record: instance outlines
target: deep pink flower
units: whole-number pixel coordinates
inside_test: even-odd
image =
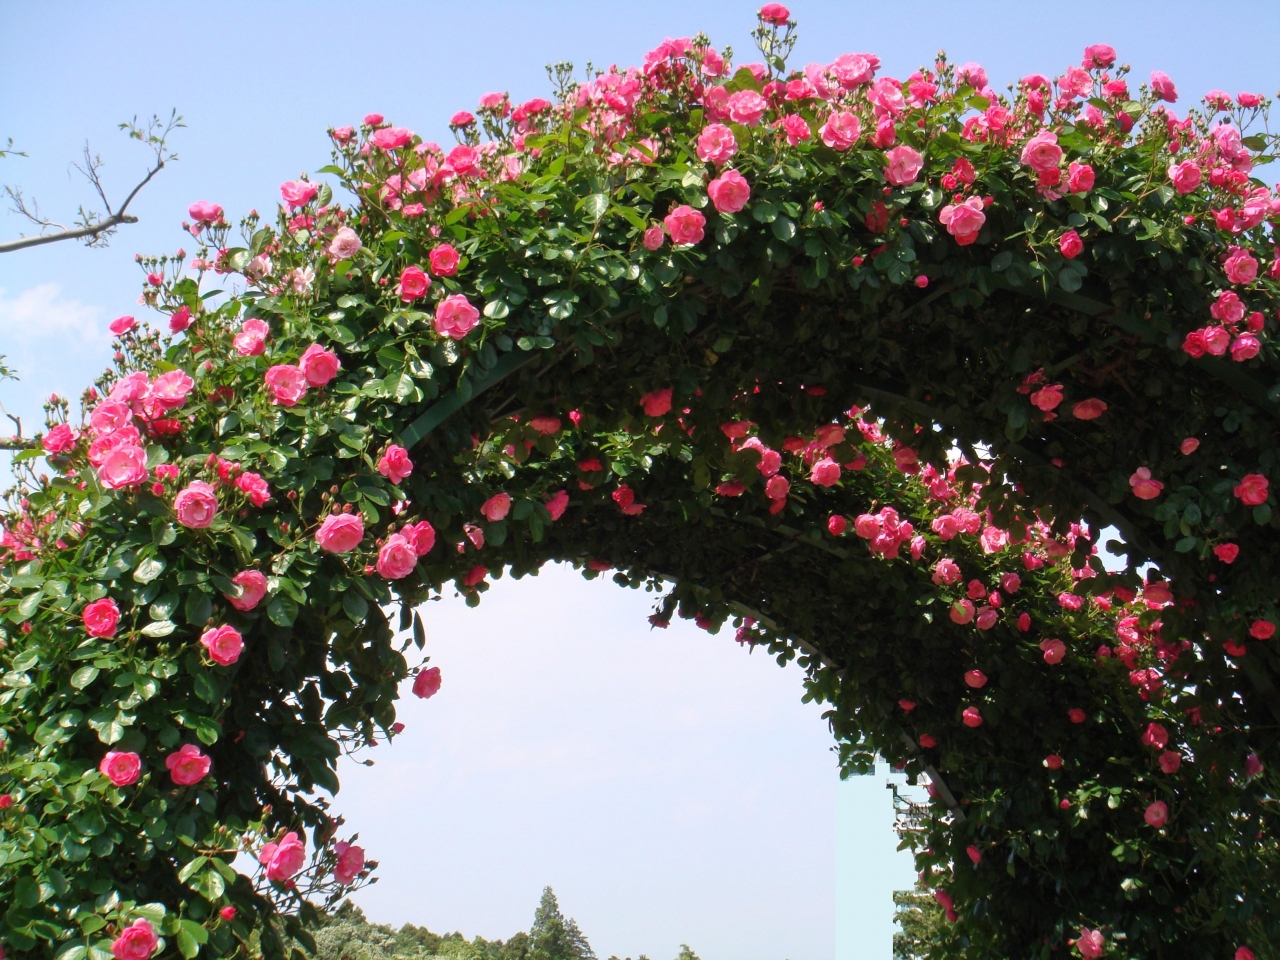
[[[964,725],[971,728],[975,728],[982,725],[983,719],[978,708],[974,706],[970,706],[965,708],[962,714],[962,721]]]
[[[317,530],[316,539],[322,550],[334,553],[345,553],[355,548],[363,539],[364,531],[362,518],[356,513],[329,514]]]
[[[1102,400],[1097,398],[1091,398],[1075,404],[1072,409],[1072,414],[1076,419],[1085,420],[1090,420],[1098,418],[1108,409],[1108,405]]]
[[[463,294],[453,294],[446,298],[437,306],[433,326],[437,333],[455,340],[460,340],[466,337],[468,333],[478,325],[480,313]]]
[[[424,520],[413,524],[408,524],[402,528],[401,533],[413,546],[417,555],[422,556],[430,552],[435,545],[436,535],[434,528],[429,521]]]
[[[1040,647],[1045,663],[1051,665],[1055,665],[1061,662],[1064,658],[1066,654],[1066,646],[1061,640],[1055,639],[1046,639],[1040,643]]]
[[[701,160],[719,165],[725,163],[737,152],[738,146],[732,130],[726,125],[714,123],[706,126],[699,134],[696,146],[696,153]]]
[[[727,111],[731,121],[748,126],[754,126],[758,124],[769,103],[757,91],[747,89],[735,92],[728,97],[727,104]]]
[[[900,145],[886,151],[887,164],[884,169],[884,177],[890,184],[902,186],[915,182],[923,165],[924,160],[921,154],[910,146]]]
[[[790,14],[788,8],[780,3],[772,2],[764,5],[760,8],[757,15],[761,22],[783,27],[789,22]]]
[[[305,845],[298,833],[290,831],[278,842],[265,843],[259,854],[258,860],[265,868],[266,879],[273,881],[287,881],[301,871],[306,861]]]
[[[224,212],[222,207],[218,204],[205,201],[196,201],[189,206],[188,214],[196,223],[211,224],[215,223],[223,217]]]
[[[1076,943],[1081,955],[1088,960],[1096,960],[1104,955],[1105,949],[1105,939],[1100,930],[1082,929]]]
[[[1152,71],[1150,75],[1150,85],[1153,92],[1160,99],[1170,103],[1177,102],[1177,91],[1174,83],[1168,75],[1161,71]]]
[[[842,470],[841,465],[828,457],[815,462],[811,470],[810,479],[815,485],[826,487],[832,486],[839,481]]]
[[[191,324],[192,316],[190,308],[184,305],[171,315],[169,321],[169,328],[172,333],[178,333],[187,329]]]
[[[1265,503],[1269,495],[1269,481],[1263,474],[1246,474],[1234,488],[1233,493],[1244,505],[1252,507]]]
[[[1095,184],[1095,172],[1091,165],[1077,162],[1072,162],[1069,167],[1067,184],[1070,192],[1075,193],[1081,193],[1091,191]]]
[[[1045,757],[1043,763],[1046,768],[1053,770],[1061,769],[1063,763],[1063,759],[1060,755],[1054,754],[1050,754]]]
[[[714,207],[719,213],[737,213],[744,208],[750,197],[751,192],[748,180],[735,170],[727,170],[708,184],[707,191]]]
[[[271,492],[268,483],[261,475],[251,471],[246,471],[238,476],[235,481],[235,487],[247,495],[250,501],[254,506],[261,507],[271,499]]]
[[[400,298],[405,303],[411,302],[425,295],[431,284],[431,280],[421,268],[414,264],[403,269],[397,287]]]
[[[1223,268],[1229,281],[1234,284],[1250,284],[1257,278],[1259,265],[1258,260],[1246,249],[1239,247],[1232,247],[1223,264]]]
[[[150,922],[139,917],[129,926],[124,928],[111,944],[111,952],[115,960],[148,960],[158,947],[159,939]]]
[[[265,350],[265,343],[270,331],[269,325],[265,321],[255,318],[251,318],[244,321],[239,332],[233,338],[233,347],[240,356],[254,356],[261,355]]]
[[[1141,737],[1141,742],[1145,745],[1157,749],[1162,750],[1167,746],[1169,738],[1168,731],[1162,724],[1154,722],[1150,722]]]
[[[639,403],[644,410],[646,416],[653,417],[664,416],[672,409],[672,388],[664,388],[647,393],[640,398]]]
[[[1230,350],[1233,361],[1238,362],[1243,362],[1253,358],[1260,352],[1261,344],[1260,340],[1252,334],[1246,333],[1234,339],[1231,344]]]
[[[1252,622],[1249,633],[1254,639],[1263,640],[1267,640],[1274,636],[1276,632],[1276,625],[1270,621],[1262,619],[1257,619]]]
[[[412,691],[419,698],[426,699],[435,695],[441,687],[442,681],[441,671],[439,667],[432,667],[418,673],[413,682]],[[482,570],[485,568],[477,568]]]
[[[655,251],[659,249],[665,241],[666,235],[662,226],[658,225],[653,225],[645,230],[642,241],[645,248],[650,251]]]
[[[137,325],[134,316],[122,316],[112,321],[109,325],[109,331],[116,336],[120,336],[135,329]]]
[[[335,353],[324,348],[317,344],[311,344],[301,355],[298,365],[305,377],[309,386],[314,387],[321,387],[333,380],[341,366],[341,362]]]
[[[438,276],[456,276],[461,257],[457,250],[451,244],[443,243],[433,248],[429,254],[429,265],[432,273]]]
[[[117,625],[120,619],[120,611],[114,600],[110,598],[103,598],[87,604],[82,613],[82,621],[86,631],[91,637],[104,638],[109,638],[115,635]]]
[[[295,405],[307,393],[308,385],[305,373],[299,366],[281,364],[270,367],[264,377],[264,381],[271,394],[272,404],[290,407]]]
[[[246,612],[254,609],[266,595],[268,588],[268,583],[264,574],[256,570],[246,570],[235,575],[231,582],[242,589],[239,597],[226,595],[227,599],[236,610]]]
[[[1239,546],[1234,543],[1224,543],[1213,546],[1213,551],[1216,557],[1221,561],[1227,564],[1234,563],[1239,554]]]
[[[1064,258],[1069,260],[1075,258],[1082,252],[1084,247],[1083,242],[1077,231],[1073,230],[1069,230],[1059,239],[1059,249]]]
[[[986,685],[988,681],[987,676],[980,670],[974,669],[964,673],[964,680],[967,686],[974,689],[980,689]]]
[[[374,132],[368,140],[372,145],[380,149],[388,151],[398,149],[409,144],[413,138],[413,134],[409,129],[398,127],[384,127]]]
[[[862,134],[859,120],[853,113],[842,111],[836,111],[831,114],[820,129],[820,137],[826,146],[839,151],[844,151],[855,145]]]
[[[391,444],[378,462],[377,467],[380,474],[387,478],[394,484],[399,484],[412,473],[413,465],[405,448],[395,444]]]
[[[949,614],[951,620],[956,623],[961,625],[966,624],[972,621],[975,614],[975,608],[973,603],[967,599],[962,599],[952,604]]]
[[[77,441],[79,434],[67,424],[61,422],[49,430],[42,439],[42,446],[46,453],[56,455],[72,449]]]
[[[560,490],[546,501],[545,505],[552,521],[556,521],[560,519],[568,505],[569,499],[568,493],[564,490]]]
[[[201,635],[200,642],[207,650],[212,660],[219,665],[226,666],[234,664],[239,658],[244,646],[241,634],[233,627],[229,625],[224,625],[206,631]]]
[[[174,512],[179,523],[186,527],[194,529],[204,529],[211,525],[218,512],[218,503],[215,488],[203,481],[195,480],[176,495],[174,502]]]
[[[1062,159],[1063,152],[1057,141],[1056,134],[1046,130],[1038,133],[1025,144],[1020,157],[1021,162],[1041,174],[1057,170]]]
[[[1188,194],[1195,190],[1200,184],[1202,175],[1199,167],[1195,161],[1189,160],[1170,165],[1168,169],[1168,175],[1176,190],[1180,194]]]
[[[1181,767],[1182,760],[1181,754],[1175,751],[1166,751],[1162,752],[1158,759],[1158,763],[1162,771],[1166,774],[1171,774],[1176,772]]]
[[[334,879],[341,884],[349,884],[353,882],[364,868],[365,856],[363,848],[344,842],[338,842],[334,847],[337,859],[334,871]]]
[[[207,776],[211,768],[211,761],[195,744],[185,744],[178,750],[168,755],[165,762],[174,783],[180,786],[188,786],[198,783]]]
[[[111,750],[106,753],[99,765],[99,771],[108,778],[113,785],[119,787],[130,785],[136,782],[140,778],[141,760],[138,754],[133,752]]]
[[[678,246],[695,245],[704,239],[705,218],[703,214],[687,205],[678,205],[664,219],[664,225],[674,244]]]
[[[1032,393],[1029,398],[1032,404],[1039,409],[1046,412],[1054,410],[1063,401],[1062,385],[1055,384],[1046,386]]]

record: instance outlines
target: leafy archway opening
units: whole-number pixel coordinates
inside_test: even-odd
[[[1135,89],[1105,44],[1054,80],[1027,76],[1008,97],[993,92],[981,67],[938,61],[903,81],[881,76],[871,54],[790,70],[794,26],[784,8],[766,5],[756,32],[763,62],[736,67],[704,39],[665,41],[640,68],[573,79],[555,70],[556,101],[492,96],[451,122],[459,143],[447,151],[377,117],[335,131],[332,176],[353,198],[342,206],[326,182],[289,181],[276,222],[244,217],[238,247],[220,206],[191,205],[197,257],[144,260],[147,302],[168,314],[169,338],[121,317],[117,366],[86,397],[83,423],[58,402],[5,520],[0,772],[5,949],[16,956],[151,956],[163,939],[184,957],[279,956],[315,904],[333,904],[370,869],[326,807],[340,753],[396,732],[395,699],[405,680],[422,697],[439,687],[414,606],[451,585],[478,603],[491,580],[560,560],[661,592],[654,624],[685,615],[805,666],[808,695],[826,703],[846,771],[866,769],[877,753],[931,780],[934,805],[914,855],[951,922],[931,957],[1274,955],[1280,924],[1275,904],[1276,597],[1277,291],[1270,230],[1280,205],[1250,171],[1271,157],[1261,98],[1215,95],[1180,120],[1163,104],[1177,95],[1163,74]],[[1108,574],[1097,555],[1101,529],[1118,529],[1128,568]],[[243,848],[261,865],[253,877],[230,866]]]

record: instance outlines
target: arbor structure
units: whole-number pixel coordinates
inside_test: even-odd
[[[331,902],[368,873],[363,851],[326,810],[339,754],[398,732],[394,703],[402,681],[429,697],[442,678],[417,657],[426,639],[414,606],[451,585],[477,603],[492,580],[561,560],[658,593],[655,626],[679,614],[806,667],[806,695],[824,701],[846,771],[868,769],[876,752],[931,781],[932,810],[914,844],[917,864],[950,924],[931,957],[1273,958],[1280,935],[1276,889],[1277,565],[1277,267],[1269,233],[1280,203],[1250,172],[1272,156],[1262,97],[1214,93],[1180,119],[1166,75],[1135,88],[1105,44],[1052,80],[1035,74],[997,95],[980,66],[939,60],[900,82],[864,53],[795,71],[786,64],[795,29],[784,7],[766,4],[756,34],[764,61],[736,67],[704,39],[664,41],[640,67],[574,81],[555,70],[556,100],[489,96],[451,121],[460,143],[447,151],[377,117],[332,132],[342,204],[322,182],[289,181],[276,222],[244,218],[238,247],[220,206],[202,201],[189,210],[205,246],[191,263],[145,260],[147,301],[168,314],[168,338],[121,317],[117,366],[86,396],[83,423],[58,408],[5,519],[0,773],[2,943],[13,956],[150,955],[162,938],[187,958],[280,953],[271,918]],[[1107,573],[1096,549],[1109,526],[1128,567]],[[242,849],[261,865],[252,877],[230,866]]]

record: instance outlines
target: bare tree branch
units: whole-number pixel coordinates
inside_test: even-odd
[[[75,227],[66,227],[43,216],[34,200],[28,202],[20,189],[8,186],[4,189],[12,204],[13,211],[40,228],[40,234],[0,243],[0,254],[63,240],[84,239],[88,246],[103,245],[119,225],[137,222],[137,218],[127,213],[127,209],[136,196],[167,163],[179,158],[168,147],[167,140],[174,130],[186,126],[175,110],[166,122],[155,115],[143,129],[136,119],[119,125],[131,138],[147,144],[154,154],[154,160],[146,175],[131,191],[117,209],[113,210],[100,176],[103,161],[100,156],[91,153],[88,143],[85,143],[83,165],[73,162],[72,167],[89,181],[100,199],[105,211],[102,215],[81,205]],[[0,152],[0,157],[13,153],[26,156],[9,149]]]
[[[6,437],[0,436],[0,450],[20,451],[34,448],[39,445],[38,441],[31,439],[14,436],[10,437]]]

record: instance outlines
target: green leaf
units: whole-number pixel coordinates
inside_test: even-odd
[[[600,221],[608,210],[609,206],[609,199],[607,195],[602,193],[594,193],[585,198],[582,204],[587,214],[596,222]]]
[[[212,615],[212,598],[202,590],[194,589],[188,594],[184,608],[184,615],[186,620],[191,626],[202,627],[207,623]]]
[[[185,864],[178,874],[179,881],[184,883],[208,862],[207,856],[198,856]]]
[[[787,217],[779,217],[772,222],[772,232],[780,241],[789,242],[796,234],[796,225],[794,221]]]
[[[298,604],[292,599],[279,593],[269,603],[267,609],[268,618],[274,623],[283,627],[292,626],[299,612]]]
[[[132,576],[136,582],[146,584],[156,579],[165,569],[165,562],[158,558],[149,558],[140,562],[135,569]]]
[[[200,946],[188,930],[184,926],[178,930],[176,939],[179,952],[187,960],[191,960],[197,956],[200,950]]]
[[[91,684],[99,674],[99,668],[92,666],[84,666],[73,672],[70,682],[74,688],[82,690]]]
[[[176,624],[169,620],[159,620],[151,623],[146,626],[140,631],[143,635],[154,638],[160,638],[171,635],[176,629]]]
[[[361,595],[351,590],[349,590],[343,594],[342,605],[344,610],[349,618],[356,623],[362,622],[368,613],[368,603]]]

